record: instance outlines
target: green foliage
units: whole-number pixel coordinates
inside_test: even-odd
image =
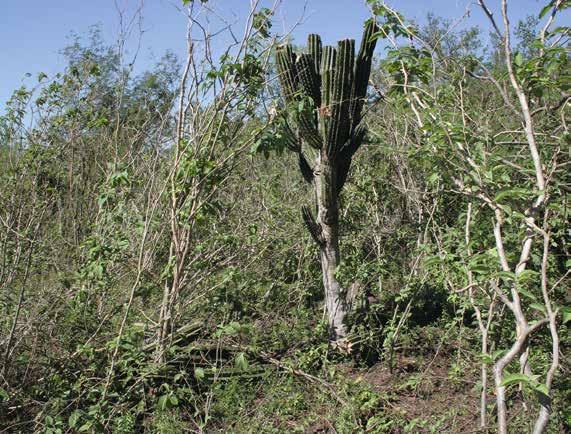
[[[253,27],[259,31],[260,35],[264,38],[268,38],[270,35],[270,30],[272,27],[271,17],[273,13],[270,9],[266,8],[262,8],[262,9],[255,13],[253,17]]]
[[[274,103],[265,92],[268,73],[264,56],[272,39],[272,12],[263,8],[252,15],[253,39],[241,56],[228,48],[202,74],[196,124],[186,126],[179,143],[175,143],[180,66],[173,54],[166,54],[153,68],[138,75],[121,63],[117,48],[105,45],[97,28],[85,38],[75,37],[63,53],[68,65],[61,74],[38,74],[36,88],[17,88],[0,118],[0,270],[0,429],[9,432],[257,432],[460,432],[473,425],[477,410],[480,363],[489,368],[504,356],[515,336],[513,318],[507,309],[486,310],[494,296],[517,290],[530,325],[546,317],[541,278],[543,217],[547,214],[550,239],[546,278],[565,355],[571,311],[568,306],[568,142],[566,107],[570,81],[567,47],[552,44],[569,29],[548,28],[546,46],[539,41],[537,21],[527,20],[515,32],[513,68],[530,102],[540,155],[549,176],[547,205],[538,210],[533,231],[528,229],[529,205],[539,196],[520,120],[506,102],[517,106],[516,95],[499,96],[493,81],[477,78],[486,74],[509,88],[505,66],[497,57],[497,46],[482,48],[484,38],[473,28],[455,32],[448,21],[432,16],[419,28],[377,0],[368,0],[379,26],[365,40],[365,50],[378,38],[395,37],[400,46],[370,64],[373,89],[368,94],[364,78],[349,90],[364,106],[365,116],[348,116],[356,105],[342,106],[338,112],[324,110],[335,97],[323,89],[332,71],[319,70],[319,93],[313,87],[318,75],[301,75],[318,64],[319,38],[311,36],[305,55],[285,46],[278,50],[278,70],[296,83],[275,113],[263,114],[261,108]],[[347,348],[332,350],[325,316],[318,247],[304,236],[298,215],[308,193],[304,179],[292,175],[291,167],[299,163],[301,139],[307,167],[319,151],[330,152],[351,165],[337,195],[343,210],[341,250],[345,253],[335,275],[343,287],[360,282],[349,317],[350,333]],[[551,430],[565,432],[571,424],[569,379],[559,371],[549,391],[544,384],[552,349],[546,326],[530,338],[532,376],[521,374],[514,362],[502,380],[511,401],[526,400],[529,410],[513,418],[514,430],[525,433],[540,401],[550,394],[553,412]],[[158,357],[157,345],[164,287],[183,275],[182,289],[172,301],[174,322],[164,360]],[[510,271],[501,269],[492,224],[497,212],[502,218],[501,230]],[[490,322],[488,351],[482,352],[476,308]],[[535,242],[525,269],[515,272],[523,239]],[[345,75],[355,74],[359,61],[351,62],[351,42],[345,42],[336,49],[347,54]],[[545,21],[556,3],[550,2],[538,13]],[[172,224],[180,227],[182,236],[172,243]],[[406,43],[408,37],[425,39],[427,45]],[[466,224],[468,204],[472,206],[468,242]],[[355,153],[360,141],[367,145],[367,152]],[[215,92],[226,85],[228,100]],[[176,247],[186,260],[177,263]],[[334,93],[349,91],[336,83]],[[562,356],[563,374],[570,362]]]

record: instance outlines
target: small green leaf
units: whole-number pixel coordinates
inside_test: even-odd
[[[89,421],[84,424],[78,429],[78,432],[84,432],[88,431],[92,428],[93,424],[92,421]]]
[[[531,281],[540,275],[537,271],[526,269],[517,275],[518,281],[518,282],[522,282]]]
[[[470,270],[475,273],[478,274],[488,274],[490,270],[488,265],[487,265],[483,263],[479,264],[475,263],[477,264],[470,265]]]
[[[159,397],[157,404],[159,410],[162,411],[163,411],[169,408],[169,395],[161,395],[163,396]]]
[[[496,350],[492,355],[492,359],[495,360],[496,360],[505,353],[506,350],[500,349],[501,350]]]
[[[545,7],[544,6],[540,12],[539,17],[540,19],[544,17],[551,9],[553,6],[554,1],[550,1]]]
[[[429,184],[436,184],[436,182],[440,180],[440,174],[438,173],[432,173],[428,178],[428,180],[427,180]]]
[[[493,364],[493,360],[491,356],[488,354],[483,354],[483,353],[479,356],[481,356],[482,362],[488,365],[489,365]]]
[[[522,287],[518,288],[518,292],[522,295],[532,300],[537,301],[537,297],[533,294],[524,288],[520,288]]]
[[[438,264],[442,262],[441,258],[438,256],[433,256],[431,257],[427,257],[424,262],[424,263],[426,267],[430,267],[434,265]]]
[[[244,371],[248,369],[249,365],[244,353],[242,352],[237,355],[235,359],[235,367],[239,369]]]
[[[495,200],[496,202],[500,202],[504,199],[509,198],[517,199],[526,198],[530,193],[531,192],[526,189],[520,188],[513,188],[515,189],[510,189],[501,191],[496,195]]]
[[[515,273],[506,271],[501,271],[499,272],[498,273],[498,277],[499,277],[507,281],[511,281],[515,280]]]
[[[205,372],[203,368],[198,368],[195,368],[194,373],[195,378],[199,381],[203,380],[205,376]]]
[[[561,309],[562,313],[562,320],[563,324],[565,324],[570,321],[571,321],[571,309],[565,307]]]
[[[71,428],[74,428],[77,424],[78,423],[81,416],[81,413],[77,410],[76,410],[69,416],[68,423]]]
[[[529,377],[526,375],[519,373],[513,373],[511,374],[509,373],[504,376],[503,382],[502,380],[501,386],[506,386],[511,384],[523,382],[526,383],[531,383],[533,380]]]
[[[548,397],[549,396],[549,392],[546,385],[542,383],[538,383],[533,385],[534,390]]]
[[[544,314],[546,314],[546,309],[544,305],[537,303],[533,303],[529,306],[533,309],[541,312]]]

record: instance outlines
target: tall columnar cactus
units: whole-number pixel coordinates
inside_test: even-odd
[[[366,94],[376,40],[374,35],[377,30],[375,22],[371,20],[366,23],[359,52],[355,55],[355,42],[351,39],[339,41],[337,47],[329,46],[323,47],[319,35],[311,34],[308,38],[308,53],[295,54],[291,45],[280,46],[277,51],[277,64],[282,93],[287,104],[296,108],[293,121],[295,127],[289,128],[289,142],[291,149],[298,153],[300,170],[305,180],[314,186],[317,214],[316,220],[308,207],[303,207],[302,216],[311,235],[320,248],[326,305],[332,338],[336,340],[343,338],[347,333],[345,319],[350,308],[351,296],[339,285],[335,274],[340,262],[338,229],[339,223],[339,195],[345,183],[353,156],[361,145],[364,137],[365,129],[361,123],[363,106]],[[315,149],[317,155],[312,168],[305,156],[307,146]]]

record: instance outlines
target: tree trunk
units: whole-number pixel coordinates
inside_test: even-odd
[[[338,208],[335,165],[322,150],[318,164],[318,172],[315,178],[316,199],[318,211],[317,222],[321,228],[322,242],[320,246],[321,252],[320,256],[322,269],[326,308],[332,341],[344,338],[347,333],[345,321],[348,310],[346,295],[336,278],[336,272],[340,263],[339,244],[339,213]]]

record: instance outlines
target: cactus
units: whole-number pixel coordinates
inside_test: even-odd
[[[287,104],[298,108],[293,116],[294,129],[288,127],[290,149],[298,153],[299,168],[304,179],[315,188],[317,219],[314,218],[309,207],[303,206],[302,217],[312,237],[320,248],[327,311],[332,338],[336,340],[344,338],[347,332],[345,320],[351,301],[336,279],[335,273],[340,261],[338,236],[339,196],[347,178],[353,156],[362,144],[365,134],[365,127],[361,124],[362,114],[376,41],[375,34],[378,30],[374,20],[369,20],[366,24],[359,52],[355,56],[355,42],[351,39],[339,40],[337,47],[323,46],[319,35],[312,34],[308,36],[308,53],[295,54],[291,45],[278,46],[276,60],[282,94]],[[312,168],[304,153],[304,145],[316,149],[317,155]]]

